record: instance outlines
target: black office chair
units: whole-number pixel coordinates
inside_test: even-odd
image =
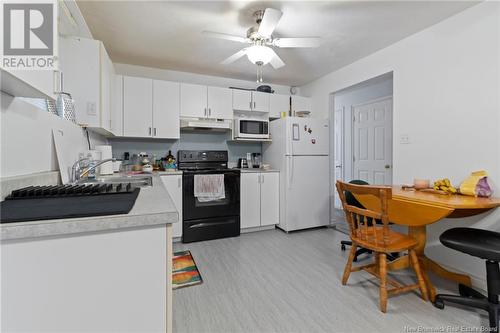
[[[460,296],[456,295],[438,294],[435,299],[434,305],[438,308],[443,309],[446,302],[450,302],[484,310],[489,313],[489,320],[491,332],[499,332],[499,319],[500,307],[499,303],[500,287],[500,270],[499,266],[500,258],[500,233],[486,230],[470,228],[455,228],[445,231],[440,237],[441,243],[447,247],[486,260],[487,286],[488,297],[465,285],[459,284],[459,290]]]
[[[345,195],[347,204],[353,206],[360,208],[365,208],[355,197],[352,193],[346,191]],[[359,247],[357,250],[353,261],[356,262],[359,255],[366,253],[368,254],[372,254],[372,251],[365,248]],[[369,185],[369,183],[365,181],[361,180],[353,180],[348,183],[358,185]],[[346,246],[352,246],[352,241],[341,241],[341,250],[344,251],[346,250]],[[397,253],[387,254],[387,260],[391,261],[395,259],[399,256]]]

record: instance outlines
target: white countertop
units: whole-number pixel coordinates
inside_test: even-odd
[[[0,224],[1,238],[2,241],[6,240],[41,237],[90,232],[96,231],[113,230],[136,227],[158,225],[175,223],[179,221],[179,214],[160,178],[160,174],[153,174],[153,186],[149,187],[142,187],[134,205],[131,211],[127,214],[89,217],[62,219],[58,219]]]

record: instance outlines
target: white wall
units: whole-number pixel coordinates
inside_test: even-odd
[[[314,110],[327,116],[329,108],[329,94],[376,76],[393,71],[394,97],[394,183],[409,183],[415,177],[435,179],[448,176],[454,184],[459,184],[471,171],[484,169],[488,171],[497,196],[500,196],[500,105],[499,101],[500,17],[500,2],[483,2],[431,27],[302,87],[301,91],[304,95],[312,97]],[[500,209],[478,216],[460,220],[450,219],[430,226],[427,254],[441,263],[469,273],[484,287],[485,270],[483,261],[443,247],[439,244],[438,236],[445,229],[457,226],[470,226],[500,231]],[[398,144],[401,134],[408,134],[411,144]]]
[[[224,87],[255,88],[265,83],[259,83],[252,81],[248,81],[228,78],[215,76],[204,75],[193,73],[176,71],[125,64],[116,63],[114,64],[117,74],[132,76],[154,78],[152,79],[164,80],[188,83]],[[276,94],[289,94],[290,86],[268,84],[274,89]]]
[[[1,93],[1,112],[0,116],[1,130],[1,154],[0,177],[7,177],[23,175],[48,171],[59,170],[52,134],[52,129],[60,129],[64,131],[66,137],[74,143],[75,155],[88,149],[87,140],[83,130],[75,124],[40,109],[20,99]],[[99,135],[90,133],[91,145],[104,143],[105,139]]]

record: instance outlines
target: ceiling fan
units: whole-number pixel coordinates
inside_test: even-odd
[[[258,66],[257,81],[262,83],[262,67],[269,62],[274,69],[282,68],[285,64],[271,47],[284,48],[297,48],[318,47],[320,44],[320,37],[294,38],[276,38],[271,35],[278,24],[283,13],[277,9],[267,8],[268,9],[256,11],[253,16],[256,18],[257,25],[248,29],[246,37],[235,36],[233,35],[208,31],[203,31],[202,34],[209,37],[218,38],[252,45],[246,47],[221,62],[225,65],[230,64],[246,55],[249,61]]]

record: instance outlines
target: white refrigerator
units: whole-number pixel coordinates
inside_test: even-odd
[[[330,179],[329,174],[329,129],[328,120],[311,118],[288,117],[272,121],[270,125],[270,131],[272,142],[263,144],[263,162],[269,164],[280,171],[280,222],[278,227],[285,231],[291,231],[329,225],[330,221],[329,196]]]

